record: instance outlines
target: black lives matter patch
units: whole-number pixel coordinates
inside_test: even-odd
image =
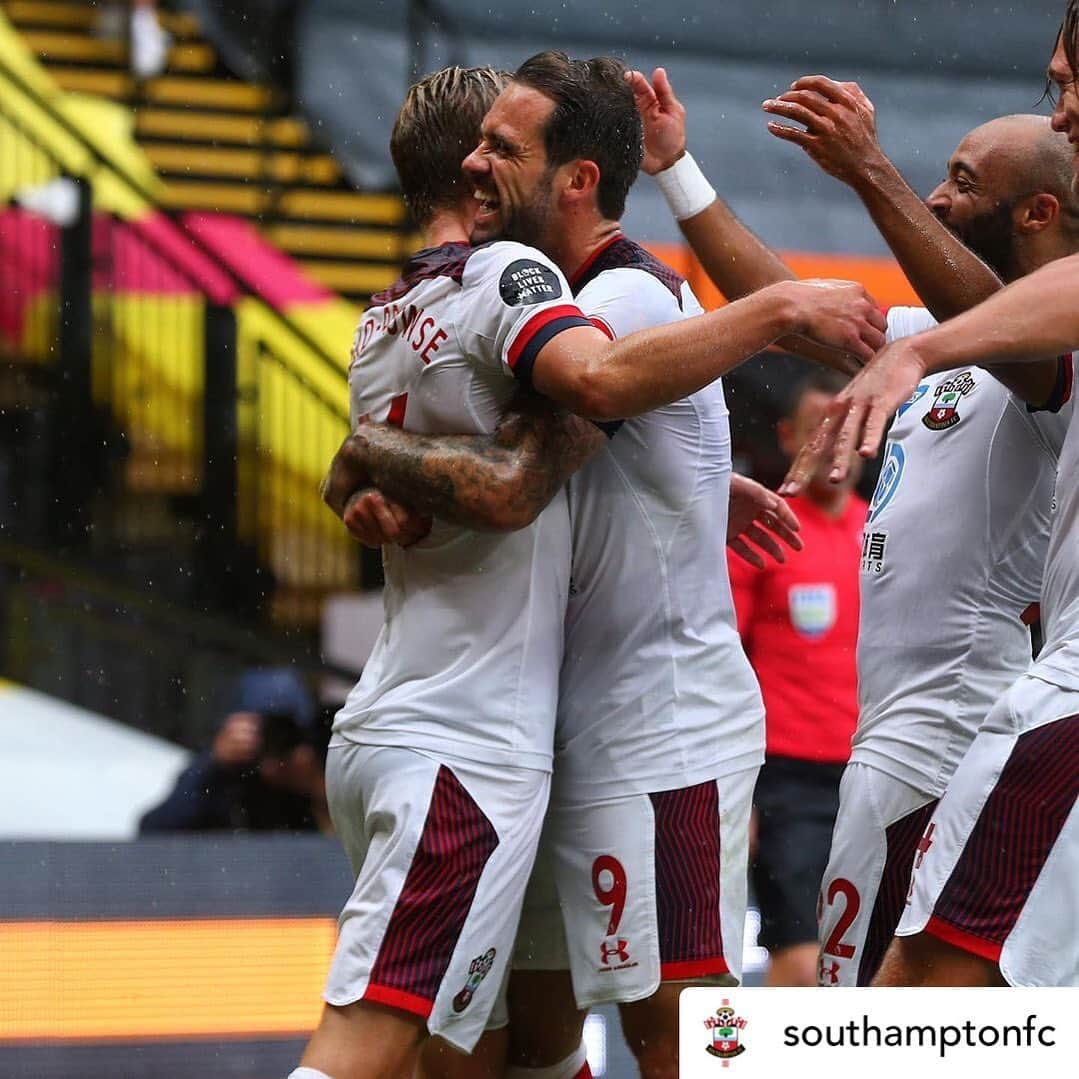
[[[525,306],[538,304],[559,298],[562,294],[562,288],[558,275],[548,267],[529,259],[519,259],[508,265],[501,276],[499,288],[502,299],[509,306]]]

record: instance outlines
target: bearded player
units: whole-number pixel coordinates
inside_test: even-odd
[[[1073,415],[1062,453],[1041,603],[1045,642],[1034,664],[997,700],[926,826],[905,911],[875,984],[911,986],[1079,986],[1079,935],[1075,899],[1079,885],[1079,601],[1079,425]],[[785,488],[795,491],[835,443],[832,475],[842,476],[851,449],[871,456],[879,443],[889,416],[927,376],[973,363],[1039,363],[1031,357],[1058,355],[1079,339],[1079,257],[1057,261],[1013,284],[978,307],[922,335],[898,342],[883,352],[836,401],[824,429],[792,470]],[[1079,0],[1070,0],[1049,69],[1049,80],[1058,97],[1051,123],[1074,146],[1079,145]]]
[[[572,479],[575,566],[562,679],[557,762],[560,792],[549,821],[544,904],[534,903],[518,952],[521,962],[553,971],[520,976],[513,995],[518,1060],[570,1076],[584,1068],[580,1007],[605,999],[627,1000],[627,1033],[646,1074],[658,1074],[676,1052],[672,993],[656,996],[666,965],[669,978],[737,972],[744,905],[745,829],[761,720],[759,697],[729,617],[729,588],[716,589],[710,578],[722,561],[730,451],[725,408],[718,384],[621,427],[609,446]],[[573,269],[577,300],[610,335],[677,320],[700,309],[682,280],[621,235],[617,223],[640,159],[640,124],[620,66],[612,61],[571,62],[559,54],[543,54],[526,63],[485,120],[483,144],[465,166],[506,229],[558,252],[560,264]],[[376,482],[412,501],[441,466],[455,498],[463,492],[460,445],[361,427],[351,442],[365,441],[363,459]],[[657,873],[680,853],[698,863],[690,881],[705,891],[683,897],[698,913],[687,922],[695,937],[670,942],[678,880]],[[717,668],[703,685],[726,688],[727,712],[707,696],[677,704],[672,679],[689,664]],[[586,207],[554,194],[551,173],[583,158],[596,178]],[[563,894],[579,956],[565,956],[555,883]],[[489,494],[500,486],[476,461],[468,482]],[[637,741],[638,773],[626,775],[625,737]],[[510,170],[521,157],[537,162],[527,184]],[[667,582],[661,604],[642,578]],[[395,475],[388,470],[389,440],[396,443]],[[678,643],[691,627],[701,646]],[[425,511],[448,512],[427,497]],[[441,1059],[431,1070],[463,1067]],[[626,798],[628,785],[638,785],[643,793]],[[479,221],[490,228],[491,209]]]
[[[926,823],[987,711],[1030,660],[1029,622],[1040,590],[1057,458],[1070,411],[1071,359],[982,370],[978,367],[924,380],[896,417],[863,539],[858,660],[860,717],[818,901],[820,948],[818,979],[821,985],[869,985],[899,920]],[[1079,234],[1068,147],[1042,117],[1007,117],[970,132],[949,161],[947,177],[923,204],[877,144],[872,105],[858,87],[817,76],[801,80],[765,110],[805,125],[805,131],[772,121],[772,134],[803,147],[817,164],[856,190],[929,309],[893,308],[889,315],[890,340],[917,333],[978,302],[1009,281],[1079,249]],[[687,237],[720,288],[734,298],[791,274],[782,261],[737,220],[685,154],[684,113],[661,70],[651,85],[638,73],[633,79],[653,152],[644,167],[657,174]],[[961,499],[962,513],[941,512]]]
[[[435,521],[430,533],[408,548],[387,552],[386,622],[363,676],[336,719],[327,772],[331,811],[358,876],[346,907],[325,994],[327,1005],[295,1079],[400,1076],[428,1031],[467,1051],[473,1047],[498,997],[546,803],[570,544],[565,498],[556,492],[545,510],[518,532],[481,535],[467,528],[468,513]],[[469,94],[477,80],[487,88],[493,75],[451,69],[413,87],[394,131],[394,162],[428,245],[411,259],[400,282],[375,300],[359,326],[350,374],[353,411],[419,431],[469,431],[495,438],[512,396],[523,382],[598,418],[632,415],[700,390],[745,356],[783,333],[808,331],[865,356],[882,338],[865,292],[849,284],[788,288],[719,315],[616,342],[582,315],[558,267],[534,249],[504,242],[469,249],[467,233],[487,208],[465,191],[453,162],[475,129],[484,96]],[[601,436],[571,418],[558,417],[568,458],[587,456]],[[570,163],[562,173],[572,192],[594,193],[596,172]]]

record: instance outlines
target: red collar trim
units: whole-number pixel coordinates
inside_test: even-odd
[[[583,278],[594,263],[609,247],[620,240],[624,239],[624,234],[619,231],[608,241],[596,249],[574,273],[570,279],[570,286],[575,289],[577,285]]]

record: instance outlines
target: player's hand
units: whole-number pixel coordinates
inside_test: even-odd
[[[352,494],[344,507],[343,520],[351,535],[365,546],[375,548],[390,544],[407,547],[421,540],[431,531],[432,518],[417,514],[389,498],[375,488],[365,488]]]
[[[254,713],[246,712],[237,712],[229,715],[215,737],[211,749],[211,756],[217,764],[228,767],[237,767],[249,764],[257,758],[261,749],[261,717]]]
[[[765,569],[766,560],[760,552],[764,552],[778,563],[785,563],[785,553],[777,538],[795,551],[802,550],[803,544],[798,534],[800,524],[792,509],[775,493],[747,477],[734,473],[731,477],[727,533],[727,545],[732,551],[749,564],[759,569]]]
[[[767,113],[804,125],[804,130],[775,120],[769,121],[768,130],[776,137],[802,147],[818,166],[841,181],[852,185],[865,176],[868,166],[883,157],[877,137],[874,105],[856,83],[836,81],[821,75],[800,77],[789,91],[774,99],[766,100],[762,106]]]
[[[642,72],[635,70],[626,73],[626,79],[632,89],[636,105],[643,121],[644,133],[644,154],[642,169],[646,174],[653,175],[668,168],[683,156],[686,149],[685,108],[676,97],[664,68],[656,68],[650,82]]]
[[[886,320],[875,301],[862,285],[847,281],[810,279],[802,281],[787,281],[768,287],[783,290],[795,304],[795,333],[832,348],[852,354],[864,361],[870,360],[885,343]]]
[[[817,470],[819,463],[831,458],[830,481],[839,483],[847,476],[854,448],[863,459],[875,456],[890,418],[902,404],[908,401],[925,375],[926,367],[915,335],[892,344],[879,353],[833,400],[818,427],[799,453],[779,490],[780,495],[788,496],[800,493]]]
[[[339,518],[343,518],[346,504],[353,493],[368,486],[370,482],[363,456],[363,440],[350,433],[345,439],[335,455],[328,472],[320,487],[320,494],[324,502]]]

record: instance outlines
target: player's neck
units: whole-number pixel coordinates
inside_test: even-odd
[[[1008,283],[1030,274],[1059,259],[1079,253],[1079,238],[1073,235],[1069,229],[1061,227],[1053,230],[1046,230],[1031,239],[1028,243],[1017,245],[1015,255],[1015,273],[1009,276]]]
[[[594,255],[622,232],[620,222],[600,218],[575,228],[566,228],[552,244],[554,250],[550,253],[572,285],[580,273]]]
[[[465,211],[453,209],[436,210],[421,230],[423,248],[432,248],[451,243],[468,243],[471,222],[467,220]]]
[[[803,496],[825,515],[833,519],[838,519],[843,516],[849,503],[851,492],[848,487],[837,487],[819,488],[815,485],[809,487]]]

